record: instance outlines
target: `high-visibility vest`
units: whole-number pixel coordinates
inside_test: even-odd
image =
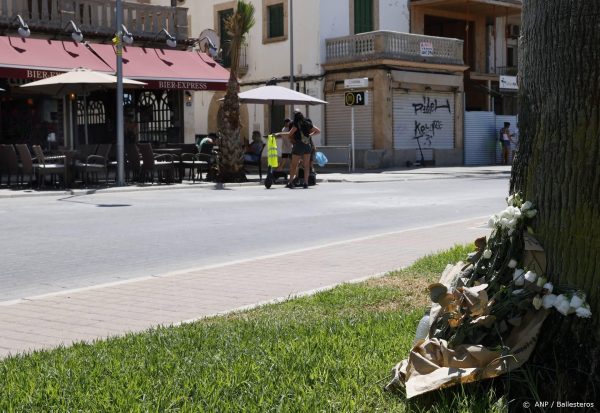
[[[274,168],[278,167],[278,156],[277,145],[275,135],[271,134],[269,134],[267,140],[268,165],[268,166]]]

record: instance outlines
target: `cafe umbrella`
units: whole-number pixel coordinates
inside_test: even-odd
[[[85,142],[88,143],[87,104],[87,96],[90,92],[103,89],[109,89],[116,88],[117,81],[117,77],[107,73],[95,71],[84,68],[77,68],[67,72],[57,75],[22,85],[20,87],[33,91],[58,97],[64,97],[70,94],[81,95],[84,100],[84,124]],[[146,83],[124,78],[123,83],[124,87],[129,88],[140,88],[145,87]],[[71,126],[70,135],[73,139],[72,126]]]
[[[239,93],[238,96],[240,103],[270,104],[272,114],[272,105],[320,105],[327,104],[327,102],[313,97],[309,95],[280,86],[274,85],[266,85],[243,92]],[[265,185],[269,189],[273,180],[272,175],[273,171],[269,166]]]

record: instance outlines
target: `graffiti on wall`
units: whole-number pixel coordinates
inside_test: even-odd
[[[412,103],[415,117],[414,122],[414,130],[413,139],[418,140],[422,138],[424,139],[423,146],[431,147],[437,131],[438,133],[444,129],[444,123],[439,118],[439,114],[443,111],[445,114],[446,109],[450,115],[451,111],[450,103],[448,99],[440,99],[439,102],[437,98],[431,99],[430,97],[422,96],[422,102]]]

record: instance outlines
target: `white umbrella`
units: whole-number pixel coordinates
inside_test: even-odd
[[[277,105],[292,105],[296,104],[307,105],[311,105],[326,104],[327,102],[299,92],[284,87],[272,85],[274,86],[264,86],[249,90],[238,94],[239,99],[241,103],[257,103]]]
[[[99,89],[116,87],[117,77],[106,73],[94,71],[83,68],[78,68],[67,72],[19,86],[42,93],[58,96],[63,96],[69,93],[74,93],[82,95]],[[123,78],[123,83],[124,87],[142,87],[146,85],[145,83],[129,79]]]
[[[84,99],[84,120],[85,142],[88,143],[87,106],[87,94],[92,91],[107,88],[115,88],[117,83],[117,77],[106,73],[94,71],[84,68],[77,68],[67,72],[20,86],[21,87],[41,93],[57,96],[64,96],[70,93],[74,93],[78,95],[82,95]],[[127,88],[140,88],[146,85],[145,83],[125,78],[123,78],[123,86]],[[73,137],[71,132],[71,139]]]

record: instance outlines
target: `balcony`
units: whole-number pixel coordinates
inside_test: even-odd
[[[115,14],[116,2],[101,0],[0,0],[0,27],[5,29],[9,27],[14,27],[16,32],[16,25],[13,21],[16,15],[21,15],[33,32],[39,32],[54,33],[62,31],[69,21],[73,20],[82,31],[86,37],[103,37],[112,36],[116,31]],[[187,15],[187,8],[148,5],[135,3],[123,2],[123,21],[128,30],[139,40],[152,40],[156,34],[164,28],[180,42],[188,38]]]
[[[326,40],[326,64],[337,64],[350,63],[358,61],[369,61],[381,59],[388,59],[427,63],[453,65],[463,65],[463,40],[387,31],[376,31]]]
[[[522,8],[522,0],[429,0],[410,0],[409,5],[411,12],[417,8],[440,11],[448,13],[463,14],[462,15],[499,17],[513,15],[520,15]]]

